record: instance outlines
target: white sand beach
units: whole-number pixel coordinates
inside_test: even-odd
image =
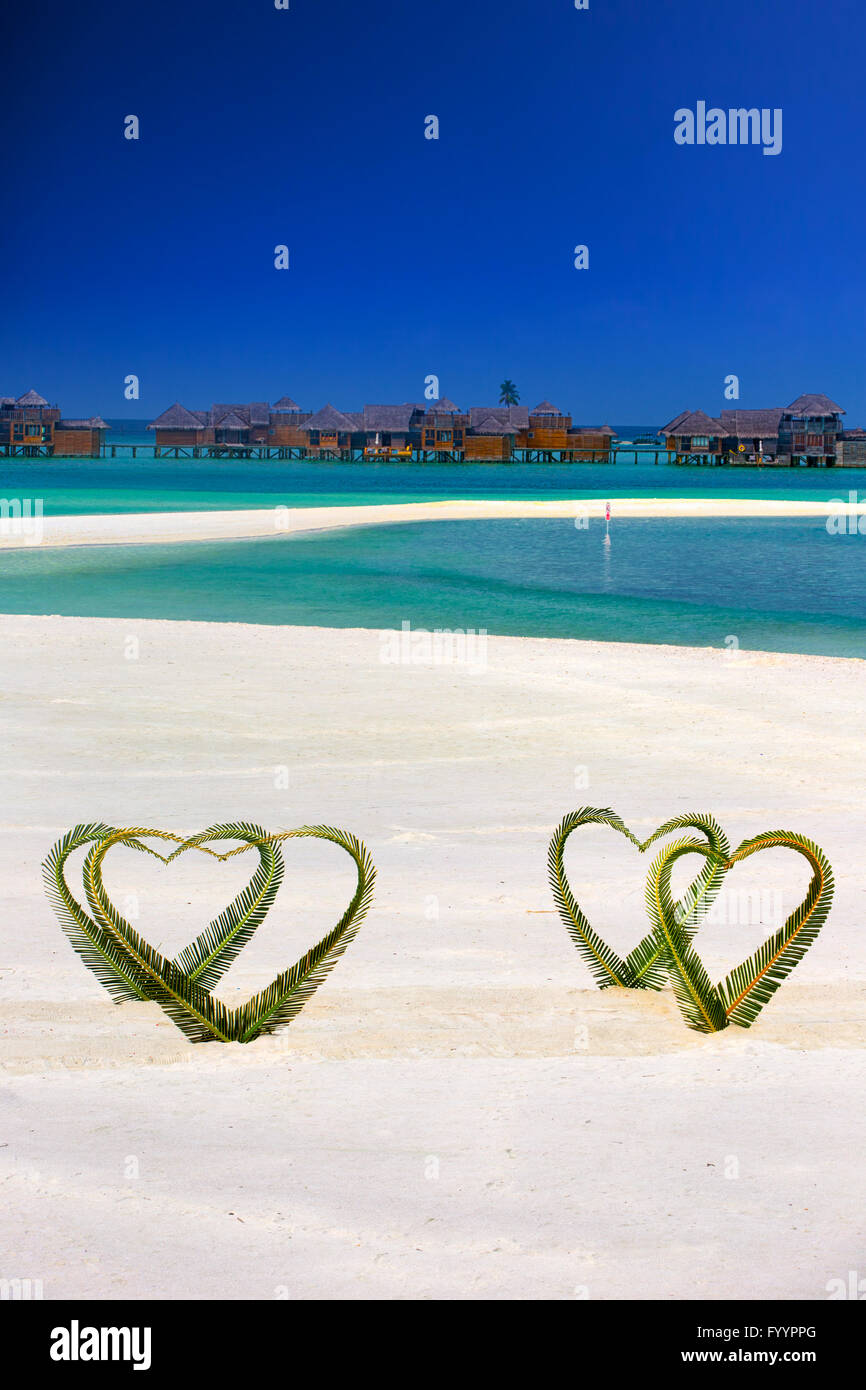
[[[0,846],[5,903],[0,970],[3,1027],[2,1276],[42,1280],[45,1298],[827,1298],[827,1283],[864,1267],[866,892],[863,875],[863,663],[822,657],[489,637],[482,664],[386,664],[378,632],[177,622],[2,616],[5,797]],[[89,820],[189,831],[241,818],[275,829],[326,821],[364,838],[380,874],[373,907],[355,942],[299,1017],[281,1033],[249,1045],[189,1044],[155,1004],[114,1005],[65,940],[41,887],[40,862],[63,830]],[[801,830],[823,846],[836,872],[836,900],[822,935],[752,1028],[704,1036],[685,1029],[671,993],[597,991],[554,910],[546,878],[547,843],[563,813],[584,803],[614,807],[641,836],[678,812],[713,811],[734,843],[767,828]],[[354,878],[335,847],[300,841],[286,848],[287,877],[271,914],[218,989],[232,1003],[262,986],[338,919]],[[242,861],[159,864],[123,849],[105,870],[110,892],[151,942],[172,953],[190,940],[248,876]],[[570,840],[566,860],[576,894],[616,947],[627,950],[643,933],[646,860],[613,833],[593,827]],[[720,920],[704,926],[697,942],[715,980],[751,951],[767,929],[742,910],[751,892],[791,912],[809,877],[797,857],[775,849],[738,868]],[[259,533],[262,513],[104,518],[45,523],[47,543],[180,538]],[[452,504],[428,515],[554,515],[567,504]],[[337,508],[292,514],[312,527],[397,508]]]
[[[495,500],[485,499],[298,508],[282,506],[251,510],[60,516],[9,518],[0,527],[0,548],[120,544],[143,544],[253,538],[309,531],[424,521],[529,518],[604,518],[606,503],[602,498],[565,500]],[[708,518],[866,517],[866,502],[846,500],[841,482],[839,499],[830,503],[820,500],[724,499],[663,497],[657,498],[614,498],[611,504],[615,518]]]

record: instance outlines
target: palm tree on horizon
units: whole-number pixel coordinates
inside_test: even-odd
[[[505,379],[500,386],[499,404],[509,406],[516,405],[520,397],[515,383],[510,379]]]

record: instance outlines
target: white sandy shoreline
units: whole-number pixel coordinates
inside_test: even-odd
[[[5,651],[1,878],[6,902],[0,956],[6,1113],[0,1169],[7,1275],[42,1279],[45,1297],[273,1298],[284,1287],[292,1298],[827,1298],[827,1284],[857,1267],[866,1238],[860,1157],[866,1138],[862,1085],[866,1023],[866,948],[862,862],[862,663],[842,658],[491,636],[486,667],[383,665],[378,631],[151,620],[0,616],[0,650]],[[347,827],[366,840],[379,873],[372,911],[345,957],[287,1030],[250,1046],[190,1045],[155,1005],[114,1005],[64,939],[42,890],[39,865],[55,839],[75,823],[96,820],[187,831],[238,818],[276,829],[318,821]],[[554,910],[547,879],[546,844],[563,812],[584,803],[616,808],[636,832],[686,810],[714,812],[734,842],[777,825],[810,834],[826,851],[836,872],[836,901],[819,939],[752,1028],[704,1036],[685,1030],[670,992],[633,998],[595,989]],[[261,987],[339,916],[351,878],[329,847],[297,842],[275,908],[219,988],[229,1000]],[[222,906],[236,885],[195,864],[164,867],[123,851],[106,879],[118,903],[136,893],[143,935],[173,952]],[[619,950],[643,932],[645,862],[619,837],[592,829],[566,855],[572,882],[593,919]],[[699,947],[714,979],[754,947],[750,927],[730,922],[702,928]],[[737,888],[766,883],[789,897],[807,875],[780,850],[741,865]]]
[[[504,500],[476,499],[396,504],[294,508],[289,505],[251,510],[81,515],[5,521],[0,531],[0,549],[118,544],[128,545],[254,538],[362,526],[449,520],[582,517],[600,521],[606,512],[604,498],[564,500]],[[611,498],[611,519],[644,518],[807,518],[866,515],[866,503],[759,499],[647,498]]]

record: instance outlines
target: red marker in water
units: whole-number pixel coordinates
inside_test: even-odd
[[[608,523],[611,516],[611,510],[610,503],[609,500],[606,504],[606,509],[605,518]]]

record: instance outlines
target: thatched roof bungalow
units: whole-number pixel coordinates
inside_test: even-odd
[[[85,418],[60,419],[56,423],[54,431],[54,455],[69,457],[100,457],[106,431],[110,428],[101,416]]]
[[[307,441],[307,447],[312,457],[320,457],[356,447],[363,432],[359,427],[359,419],[337,409],[329,403],[305,421],[303,428]]]
[[[52,405],[36,391],[31,389],[16,398],[9,396],[0,398],[0,444],[44,452],[52,446],[55,426],[60,417],[60,409],[56,404]]]
[[[404,403],[395,405],[365,405],[363,412],[363,427],[367,445],[404,449],[411,443],[420,442],[420,422],[424,410],[413,403]]]
[[[822,393],[808,393],[798,396],[783,412],[780,424],[778,454],[788,460],[805,460],[807,464],[818,465],[836,462],[838,441],[843,432],[841,418],[845,413],[844,409]]]
[[[845,411],[824,394],[802,394],[787,407],[722,410],[718,419],[707,416],[701,411],[682,412],[663,428],[667,443],[679,459],[714,458],[718,461],[733,456],[745,456],[754,461],[773,460],[784,464],[799,460],[816,465],[836,462],[837,443],[842,433],[841,418]]]
[[[683,412],[662,429],[668,449],[672,450],[678,458],[708,461],[712,458],[719,459],[723,452],[725,429],[720,419],[709,416],[701,410]]]
[[[256,444],[267,444],[299,446],[307,441],[297,433],[300,425],[309,418],[290,397],[283,397],[272,407],[266,402],[238,403],[216,403],[208,410],[191,410],[176,402],[146,427],[155,431],[157,446],[182,447],[222,444],[240,447]]]
[[[726,451],[742,453],[752,456],[762,455],[775,456],[778,451],[779,427],[784,412],[780,407],[748,410],[722,410],[719,418],[724,430],[724,443]]]
[[[429,403],[423,417],[420,418],[421,446],[422,451],[442,454],[461,452],[464,448],[466,434],[470,423],[469,414],[462,411],[449,397],[443,397]]]
[[[527,429],[521,433],[518,442],[520,447],[545,451],[560,451],[568,447],[568,432],[572,425],[571,415],[565,415],[548,400],[543,400],[529,414]]]
[[[567,433],[567,448],[570,454],[578,459],[609,460],[612,442],[618,435],[608,424],[598,426],[571,426]]]

